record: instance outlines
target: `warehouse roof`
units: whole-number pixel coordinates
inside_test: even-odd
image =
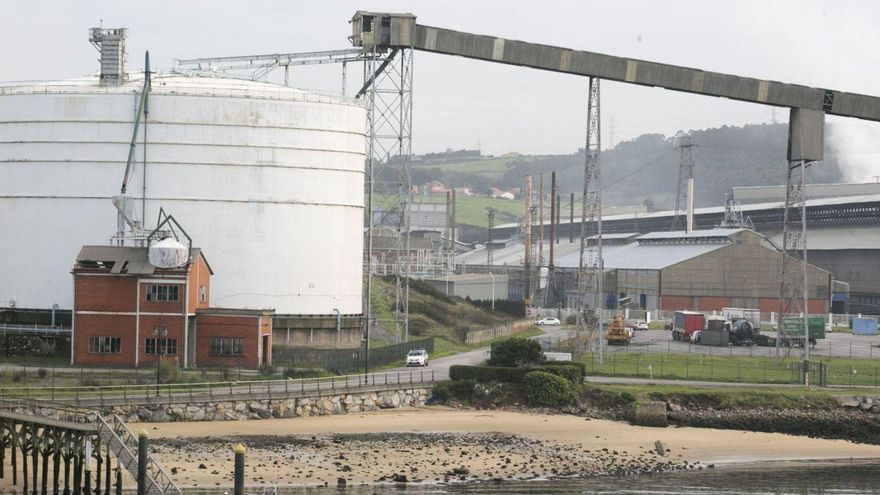
[[[815,199],[809,199],[805,202],[807,207],[831,206],[861,203],[874,203],[880,201],[880,194],[867,194],[861,195]],[[624,220],[659,218],[674,216],[675,210],[665,210],[646,213],[607,215],[602,216],[603,221]],[[783,209],[784,202],[776,201],[741,205],[740,209],[747,217],[749,212],[772,209]],[[725,206],[695,208],[694,215],[724,213]],[[499,229],[517,227],[519,223],[510,223],[495,226]],[[567,220],[561,220],[560,224],[566,224],[571,223]],[[576,219],[574,223],[579,223],[581,219]]]
[[[662,269],[722,248],[731,244],[727,243],[696,244],[648,245],[635,243],[621,246],[613,246],[603,249],[603,260],[605,269],[624,269],[657,270]],[[578,266],[580,252],[576,252],[557,259],[556,266],[573,268]]]

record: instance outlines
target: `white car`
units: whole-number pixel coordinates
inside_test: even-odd
[[[649,330],[649,326],[647,322],[643,321],[640,321],[636,323],[636,330],[642,330],[646,331]]]
[[[546,317],[536,321],[536,325],[542,326],[546,325],[555,326],[559,326],[561,323],[559,319],[554,317]]]
[[[407,354],[406,359],[406,366],[428,366],[429,360],[428,354],[426,350],[422,349],[413,349]]]

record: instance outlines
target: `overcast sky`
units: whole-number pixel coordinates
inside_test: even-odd
[[[87,30],[103,21],[105,27],[129,27],[129,69],[141,68],[144,50],[149,49],[154,67],[171,67],[175,58],[290,52],[348,48],[349,20],[355,10],[410,11],[423,24],[743,75],[880,96],[880,2],[872,1],[539,1],[386,1],[382,0],[260,1],[201,0],[81,1],[4,0],[0,36],[0,81],[58,79],[96,73],[96,51],[88,43]],[[418,52],[414,60],[414,151],[418,153],[454,148],[482,148],[485,153],[569,153],[584,145],[587,78],[577,77]],[[602,82],[603,141],[606,146],[650,131],[672,135],[677,130],[768,122],[774,117],[769,107],[608,82]],[[880,173],[880,124],[828,117],[835,126],[829,140],[850,162],[850,179],[871,180]],[[294,73],[295,86],[339,90],[341,69],[334,66],[303,68]],[[351,69],[349,88],[362,76]],[[787,121],[786,111],[777,110],[776,120]]]

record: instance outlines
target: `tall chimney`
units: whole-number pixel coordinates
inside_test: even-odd
[[[693,176],[689,176],[687,183],[687,202],[686,225],[686,230],[688,233],[693,231],[694,227],[694,180]]]

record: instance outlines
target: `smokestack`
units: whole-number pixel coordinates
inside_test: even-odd
[[[554,247],[556,236],[556,217],[558,210],[558,205],[556,200],[557,196],[556,172],[554,170],[551,174],[551,189],[550,222],[550,232],[549,255],[549,267],[552,269],[554,265]]]
[[[694,227],[694,180],[693,176],[689,176],[687,184],[687,203],[686,226],[686,230],[688,233],[693,231]]]
[[[523,232],[525,252],[524,271],[524,300],[528,303],[530,298],[531,278],[531,255],[532,249],[531,222],[531,208],[532,180],[532,176],[526,176],[525,183],[525,211],[523,225]]]
[[[544,263],[543,251],[544,231],[544,183],[543,174],[540,174],[539,187],[539,227],[538,240],[539,244],[538,249],[538,255],[537,264],[540,268]]]
[[[127,28],[114,28],[104,29],[100,27],[90,29],[89,41],[100,53],[100,85],[118,86],[125,81],[125,43],[127,35]]]

